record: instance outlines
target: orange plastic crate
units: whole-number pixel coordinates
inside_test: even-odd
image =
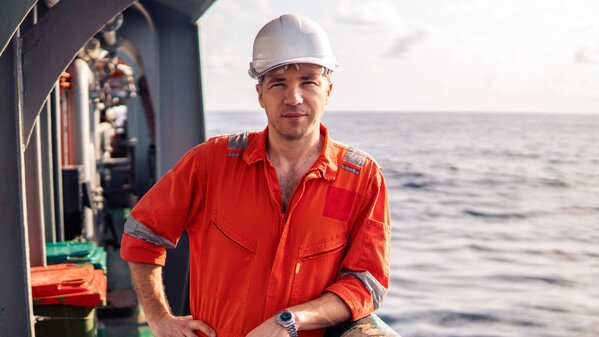
[[[93,307],[104,304],[106,300],[107,279],[102,270],[94,270],[92,265],[86,264],[82,265],[70,264],[59,264],[43,267],[31,267],[31,278],[32,294],[34,305],[47,305],[58,304],[85,307]]]

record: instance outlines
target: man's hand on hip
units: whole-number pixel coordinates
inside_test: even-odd
[[[216,333],[209,325],[202,321],[193,319],[191,315],[182,317],[170,315],[164,315],[156,321],[148,321],[149,326],[155,337],[195,337],[199,336],[193,332],[196,331],[200,331],[210,337],[216,337]]]
[[[216,333],[209,325],[202,321],[198,320],[193,320],[192,316],[177,317],[171,314],[164,292],[162,277],[162,266],[133,262],[129,262],[132,277],[138,298],[141,303],[149,326],[155,337],[197,337],[194,331],[200,331],[210,337],[216,337]]]

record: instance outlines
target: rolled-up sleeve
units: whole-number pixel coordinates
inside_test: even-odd
[[[387,192],[385,182],[381,171],[378,167],[370,183],[360,211],[357,216],[350,236],[349,247],[343,260],[338,279],[326,289],[340,297],[350,309],[352,314],[352,320],[357,320],[368,315],[380,306],[387,292],[389,281],[390,240],[390,219]]]
[[[182,157],[179,162],[142,197],[133,209],[125,224],[121,245],[121,256],[125,261],[146,263],[164,266],[166,256],[166,248],[175,248],[183,230],[189,226],[191,219],[201,204],[204,193],[203,179],[205,168],[203,164],[202,155],[204,143],[191,150]]]

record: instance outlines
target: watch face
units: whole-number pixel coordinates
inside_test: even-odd
[[[292,316],[290,312],[286,311],[282,312],[281,312],[280,316],[279,316],[282,321],[286,322],[290,320],[291,320]]]

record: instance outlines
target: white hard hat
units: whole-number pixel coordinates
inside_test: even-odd
[[[254,40],[253,51],[253,58],[248,72],[251,77],[257,79],[268,71],[279,66],[296,63],[308,63],[320,65],[332,72],[337,66],[328,37],[323,28],[314,21],[296,15],[286,14],[269,22],[261,29]]]

